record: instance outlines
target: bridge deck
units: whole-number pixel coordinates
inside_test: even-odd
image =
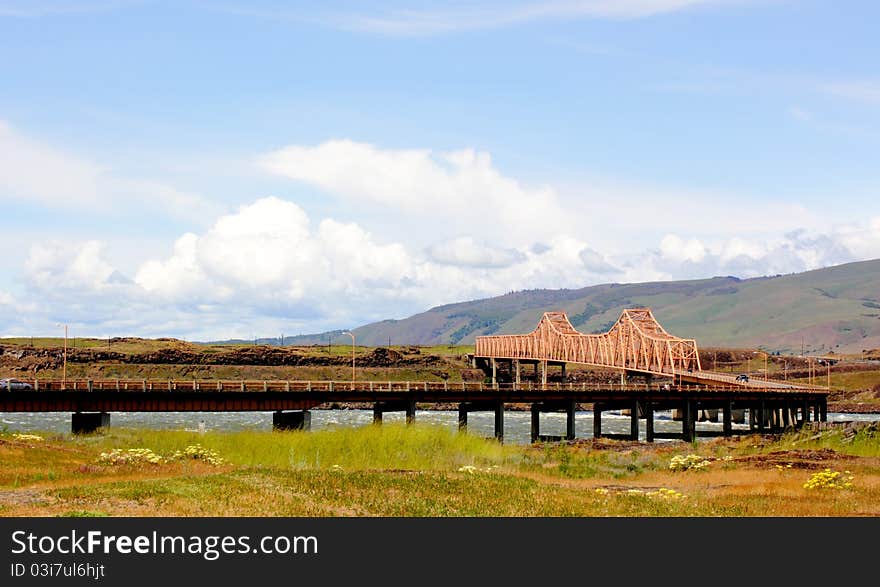
[[[593,438],[602,436],[602,411],[627,408],[631,415],[631,431],[627,438],[638,440],[640,413],[646,418],[646,440],[650,442],[662,436],[653,432],[653,415],[655,410],[676,409],[683,413],[681,438],[689,442],[697,436],[695,413],[701,409],[716,409],[724,413],[723,435],[734,434],[731,424],[734,410],[750,412],[749,423],[759,432],[801,425],[811,418],[826,420],[828,391],[787,387],[733,387],[725,385],[668,385],[500,384],[432,382],[306,381],[191,381],[58,380],[35,382],[36,389],[0,391],[0,412],[72,412],[73,433],[92,432],[110,423],[110,412],[150,412],[173,411],[200,412],[273,411],[273,427],[307,429],[311,420],[307,410],[324,405],[330,407],[342,403],[372,403],[374,422],[381,422],[383,412],[404,410],[410,423],[415,419],[416,404],[458,405],[460,428],[466,428],[468,411],[490,410],[495,412],[495,435],[500,441],[504,435],[505,404],[532,404],[532,442],[540,438],[540,411],[566,411],[566,438],[573,441],[577,404],[591,404],[593,412]]]
[[[36,382],[38,390],[0,391],[0,412],[52,411],[249,411],[300,410],[331,403],[392,402],[451,403],[482,401],[517,403],[572,401],[580,403],[646,401],[674,404],[683,400],[706,402],[731,401],[742,404],[761,400],[812,401],[827,397],[827,390],[769,386],[689,385],[666,386],[657,384],[595,384],[577,383],[540,385],[532,383],[500,384],[433,382],[307,381],[227,381],[205,380],[180,381],[120,380],[48,380]]]

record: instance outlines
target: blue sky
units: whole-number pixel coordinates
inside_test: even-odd
[[[876,35],[877,3],[779,0],[608,0],[405,2],[0,1],[0,244],[7,253],[0,261],[0,334],[52,334],[63,321],[83,336],[166,335],[200,339],[319,331],[414,313],[432,305],[537,287],[580,287],[596,283],[784,273],[880,256],[880,206],[877,155],[880,150],[880,41]]]

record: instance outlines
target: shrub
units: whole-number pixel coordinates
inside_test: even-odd
[[[216,451],[204,447],[200,444],[188,445],[183,451],[176,451],[170,459],[175,460],[187,459],[196,460],[200,460],[209,464],[217,466],[225,464],[225,462]]]
[[[813,474],[810,478],[803,486],[806,489],[812,490],[817,489],[844,489],[851,488],[854,477],[849,471],[844,471],[843,473],[826,468],[822,471]]]
[[[113,449],[109,452],[102,452],[99,456],[98,461],[101,464],[114,465],[137,465],[144,464],[157,465],[165,463],[166,459],[155,453],[151,449],[143,448],[135,449]]]
[[[710,463],[710,461],[696,454],[689,454],[687,455],[677,455],[672,458],[669,465],[669,469],[673,471],[696,470],[704,470]]]

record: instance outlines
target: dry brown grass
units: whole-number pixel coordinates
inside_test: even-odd
[[[350,462],[343,471],[324,466],[295,467],[275,461],[217,466],[187,461],[159,465],[97,466],[96,457],[107,441],[55,436],[40,443],[12,441],[8,435],[0,440],[0,515],[29,517],[86,514],[121,516],[536,516],[572,515],[577,516],[880,516],[880,459],[870,437],[858,445],[866,455],[848,454],[845,448],[802,444],[792,449],[791,438],[780,442],[768,437],[717,439],[692,445],[678,442],[653,445],[608,441],[584,442],[568,447],[512,447],[497,455],[499,467],[472,475],[451,466],[428,468],[359,468]],[[855,478],[852,490],[807,490],[803,486],[812,473],[827,468],[850,471]],[[670,457],[696,451],[712,463],[703,470],[670,471]],[[669,500],[656,496],[661,488],[675,491],[686,497]],[[162,433],[150,433],[154,442],[172,442]],[[289,437],[265,434],[267,445]],[[236,443],[229,439],[226,451],[233,451]],[[401,443],[399,430],[394,442]]]

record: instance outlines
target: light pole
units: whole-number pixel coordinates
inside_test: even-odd
[[[66,388],[66,374],[67,352],[68,326],[67,324],[61,324],[59,323],[55,326],[64,328],[64,340],[63,363],[62,388]]]
[[[754,351],[753,354],[758,354],[759,352],[763,354],[764,356],[764,363],[765,367],[764,372],[764,379],[768,381],[769,381],[768,360],[768,353],[762,350],[758,350],[760,351]]]
[[[346,331],[344,334],[351,336],[352,340],[352,383],[356,382],[355,381],[355,336],[351,331]]]

